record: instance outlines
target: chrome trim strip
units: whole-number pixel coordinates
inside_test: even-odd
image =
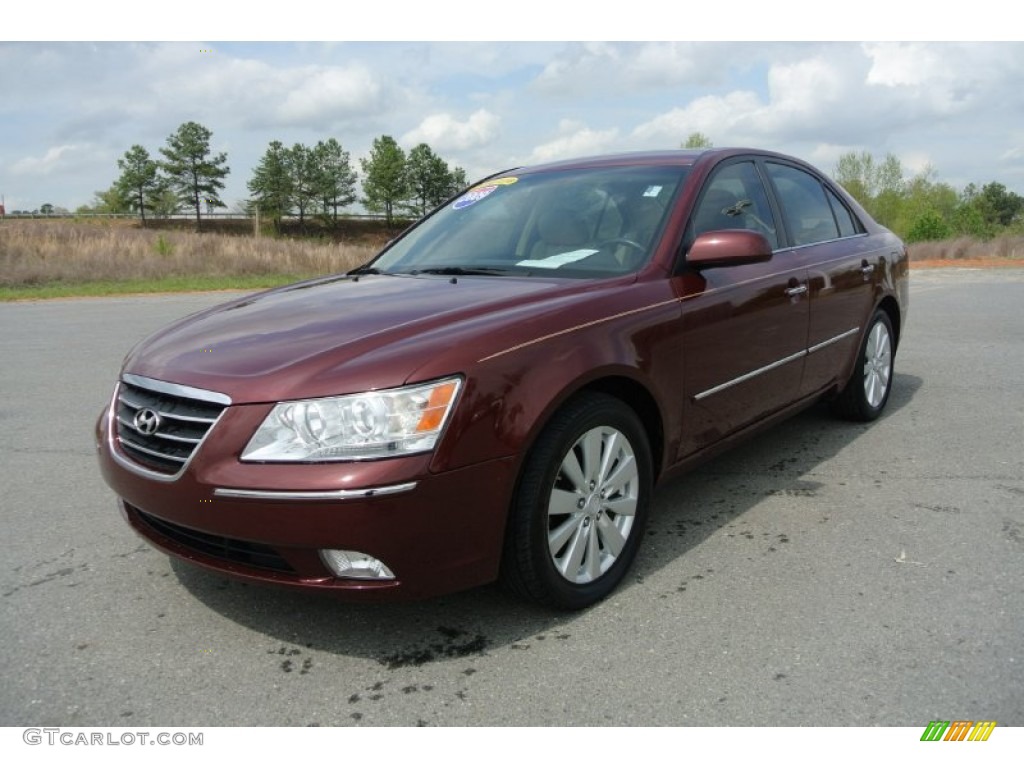
[[[698,401],[767,372],[824,348],[859,332],[860,328],[856,327],[802,351],[781,359],[729,381],[704,391],[694,396],[694,400]]]
[[[186,460],[179,457],[170,455],[146,448],[122,437],[116,439],[121,443],[141,452],[183,465]]]
[[[164,418],[193,423],[206,424],[213,424],[215,419],[200,417],[175,414],[152,408],[155,411]],[[151,406],[135,402],[121,393],[118,398],[119,402],[129,407],[138,410]]]
[[[808,351],[806,349],[799,352],[781,359],[729,381],[702,392],[694,396],[694,400],[698,401],[731,387],[749,380],[757,376],[799,359],[807,355]]]
[[[391,486],[373,488],[332,490],[333,491],[273,491],[250,489],[226,488],[215,488],[213,496],[223,498],[229,498],[280,501],[334,501],[367,498],[397,494],[413,490],[418,484],[414,481]]]
[[[201,441],[199,439],[176,436],[160,432],[156,432],[151,436],[162,438],[168,440],[196,445]],[[130,429],[137,434],[140,434],[134,424],[122,418],[118,415],[116,418],[120,424]],[[211,419],[210,423],[213,423]]]
[[[839,242],[845,240],[849,240],[857,238],[866,238],[870,234],[866,232],[859,232],[852,235],[842,236],[835,238],[797,245],[783,247],[773,251],[773,254],[789,251],[793,251],[806,248],[818,246],[829,243]]]
[[[847,331],[832,338],[814,345],[807,350],[809,354],[820,350],[832,344],[842,340],[850,336],[859,333],[860,327],[856,327]]]
[[[133,374],[125,373],[120,377],[125,382],[144,389],[148,389],[176,396],[197,400],[210,402],[225,406],[231,405],[232,401],[228,395],[213,391],[152,379],[148,377]]]

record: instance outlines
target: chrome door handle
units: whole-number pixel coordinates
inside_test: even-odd
[[[875,269],[874,264],[862,263],[861,272],[866,276],[871,274]]]
[[[806,284],[800,285],[786,289],[787,296],[793,297],[807,292],[808,288]]]

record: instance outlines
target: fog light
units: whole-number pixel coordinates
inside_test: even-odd
[[[361,552],[344,550],[320,550],[320,556],[325,565],[338,577],[352,579],[395,579],[393,572],[379,560]]]

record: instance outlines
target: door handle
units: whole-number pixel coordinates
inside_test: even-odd
[[[808,286],[805,284],[801,284],[793,287],[787,288],[786,291],[787,296],[793,297],[798,296],[808,291]]]
[[[861,270],[862,274],[866,277],[872,274],[876,267],[872,264],[869,264],[865,259],[862,262]]]

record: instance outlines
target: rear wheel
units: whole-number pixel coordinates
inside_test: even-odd
[[[625,574],[638,549],[652,488],[652,459],[644,428],[635,413],[618,399],[599,393],[586,393],[574,399],[558,412],[540,435],[526,461],[511,511],[501,574],[503,584],[521,596],[558,608],[581,609],[601,600],[615,588]]]
[[[852,377],[833,404],[833,410],[842,417],[859,421],[871,421],[877,418],[884,409],[891,390],[895,344],[891,321],[884,310],[876,310],[860,349]]]

